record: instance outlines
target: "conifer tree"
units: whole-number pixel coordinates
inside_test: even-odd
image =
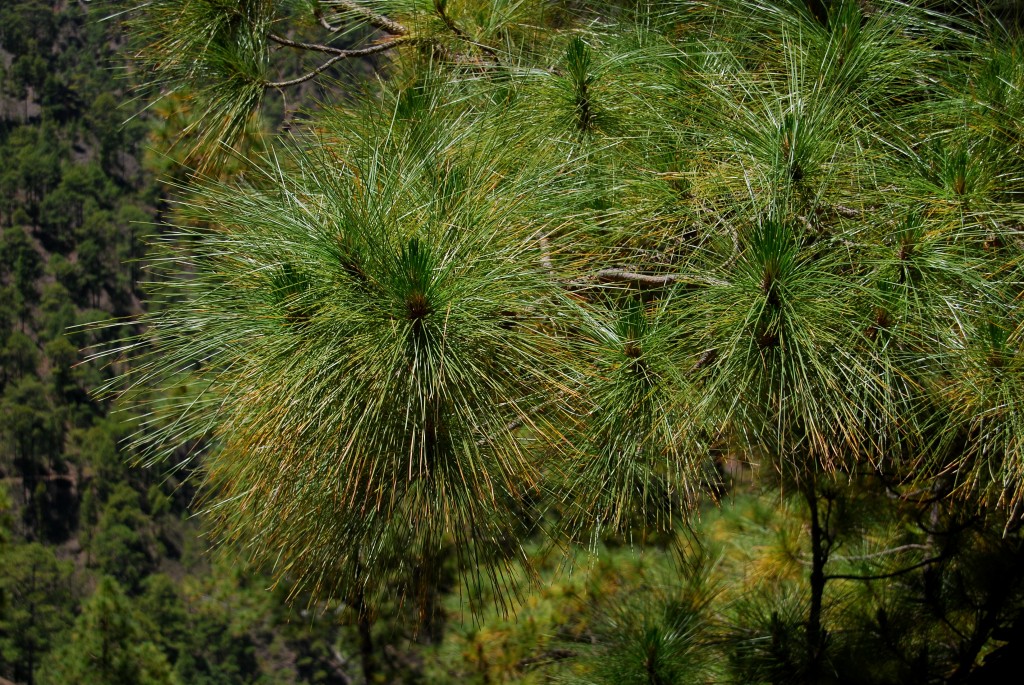
[[[116,581],[108,577],[104,577],[76,621],[68,642],[52,652],[41,670],[39,683],[89,682],[98,685],[174,685],[177,681],[165,656],[148,637],[155,631],[132,605]]]
[[[186,92],[197,113],[189,138],[212,161],[249,131],[267,99],[318,80],[342,79],[340,67],[373,65],[379,79],[352,85],[309,114],[307,128],[274,142],[229,181],[196,173],[182,202],[178,230],[166,237],[171,283],[141,336],[117,349],[136,358],[126,384],[143,394],[151,381],[189,389],[177,401],[155,401],[139,440],[154,460],[183,444],[201,445],[210,515],[220,534],[298,585],[372,611],[386,591],[426,601],[446,564],[503,595],[511,559],[524,559],[519,542],[537,530],[586,544],[614,534],[638,541],[673,528],[718,491],[723,455],[752,463],[761,481],[801,495],[809,539],[808,594],[790,677],[822,682],[830,669],[828,583],[872,576],[831,573],[842,489],[869,479],[906,485],[1017,520],[1022,481],[1020,256],[1024,82],[1019,35],[994,7],[972,11],[954,3],[818,0],[514,3],[501,0],[314,0],[310,2],[157,0],[141,11],[134,29],[141,66],[164,93]],[[942,553],[897,556],[906,572],[938,565]]]

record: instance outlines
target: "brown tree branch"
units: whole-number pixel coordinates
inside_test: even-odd
[[[332,33],[338,32],[341,29],[332,25],[327,21],[319,4],[317,4],[314,9],[314,15],[315,17],[322,27]]]
[[[272,41],[282,45],[299,49],[322,52],[329,54],[347,56],[348,50],[317,43],[309,43],[294,41],[271,33],[266,36]]]
[[[326,52],[334,56],[308,73],[290,80],[263,83],[265,88],[282,88],[299,84],[312,79],[340,60],[348,58],[366,56],[390,50],[400,44],[409,42],[413,39],[406,37],[401,37],[365,48],[352,50],[344,50],[328,46],[308,47],[315,44],[303,44],[278,37],[270,37],[277,42],[295,47]]]
[[[677,274],[653,275],[639,273],[620,268],[606,268],[597,272],[585,280],[595,281],[605,283],[621,283],[650,288],[664,288],[679,282],[688,282],[719,286],[728,284],[727,282],[713,277],[695,274]]]

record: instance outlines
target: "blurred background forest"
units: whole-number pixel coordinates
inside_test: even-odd
[[[154,469],[130,468],[120,442],[131,429],[131,415],[93,397],[92,392],[113,374],[110,368],[84,361],[81,350],[128,333],[117,323],[101,328],[81,326],[138,314],[145,295],[142,281],[147,239],[159,226],[167,191],[155,179],[173,167],[160,126],[171,126],[172,108],[130,119],[142,105],[127,102],[120,23],[104,19],[112,7],[101,3],[4,0],[0,5],[0,421],[0,683],[348,683],[346,657],[338,651],[341,627],[334,612],[327,617],[286,609],[281,592],[267,591],[264,580],[204,555],[207,545],[188,509],[193,492],[164,466]]]
[[[190,163],[188,141],[170,144],[189,120],[187,101],[167,97],[149,111],[129,99],[120,21],[101,3],[67,0],[3,0],[0,4],[0,619],[0,683],[233,685],[247,683],[474,682],[789,682],[803,668],[808,565],[806,504],[762,481],[755,486],[738,463],[724,470],[720,504],[710,504],[688,529],[637,545],[612,535],[598,542],[599,556],[551,550],[543,538],[530,543],[542,581],[532,586],[523,578],[515,606],[466,610],[455,573],[439,589],[438,611],[425,620],[410,606],[391,606],[367,620],[356,607],[299,598],[235,558],[228,547],[213,555],[195,511],[186,450],[175,464],[133,468],[123,440],[134,431],[132,407],[115,407],[93,394],[118,372],[117,364],[88,361],[86,350],[133,334],[128,323],[145,306],[147,242],[161,232],[175,187]],[[997,508],[969,510],[929,493],[904,492],[897,483],[866,479],[823,489],[820,502],[830,576],[823,579],[832,681],[858,683],[999,682],[1024,667],[1024,544],[1019,519]],[[271,98],[263,114],[267,130],[286,128],[300,106],[325,94],[312,82],[287,103]],[[261,146],[258,130],[247,144]]]

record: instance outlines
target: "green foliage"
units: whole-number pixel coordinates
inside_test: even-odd
[[[269,48],[266,30],[272,25],[274,3],[266,0],[250,0],[240,3],[205,0],[198,2],[180,2],[176,0],[164,0],[152,4],[145,20],[136,25],[132,33],[134,39],[153,46],[154,51],[139,55],[157,75],[153,86],[172,84],[171,93],[185,83],[198,85],[190,95],[201,102],[202,116],[192,123],[202,131],[197,146],[208,147],[220,140],[236,143],[247,127],[266,89]]]
[[[45,653],[56,645],[73,620],[72,605],[74,594],[71,579],[71,563],[57,560],[52,550],[37,543],[6,545],[0,560],[0,666],[17,680],[30,682]]]
[[[100,685],[171,685],[178,682],[164,656],[148,637],[154,629],[134,608],[117,583],[105,576],[92,596],[86,603],[71,632],[70,639],[64,646],[52,653],[39,674],[39,683],[91,682]]]
[[[93,563],[103,574],[112,578],[128,593],[134,594],[139,591],[144,577],[154,570],[154,563],[158,556],[149,518],[142,510],[139,494],[127,483],[118,483],[108,497],[97,522],[95,531],[90,536],[89,549]]]
[[[632,298],[623,298],[619,311],[593,312],[588,338],[577,352],[592,361],[593,367],[583,392],[596,413],[576,441],[577,449],[566,469],[564,488],[575,497],[567,518],[578,531],[592,531],[595,540],[604,532],[627,535],[634,531],[649,533],[672,531],[715,477],[710,463],[701,453],[701,441],[707,440],[706,426],[694,420],[693,407],[700,401],[684,374],[685,366],[678,353],[677,320],[669,302],[648,308]]]
[[[9,385],[5,390],[0,407],[4,420],[3,434],[4,456],[12,462],[26,481],[26,489],[33,487],[43,468],[60,453],[62,436],[59,421],[41,383],[33,376],[26,376],[17,383]]]
[[[710,604],[714,596],[713,587],[709,585],[708,569],[692,559],[689,565],[680,565],[674,569],[678,575],[671,579],[647,578],[627,597],[597,598],[596,602],[607,604],[599,609],[594,632],[596,645],[589,656],[587,682],[650,685],[665,683],[690,683],[715,682],[712,647],[709,643]]]
[[[0,487],[0,549],[4,549],[8,541],[12,527],[12,522],[10,519],[10,511],[12,507],[10,497],[5,486]]]
[[[232,143],[265,89],[298,86],[322,72],[273,82],[270,44],[346,59],[366,55],[333,46],[336,19],[353,38],[373,29],[383,36],[375,46],[395,54],[376,89],[321,108],[311,134],[257,159],[239,183],[197,182],[182,209],[189,222],[167,244],[190,258],[143,337],[116,349],[140,352],[132,377],[190,389],[181,402],[154,401],[142,447],[152,460],[186,442],[203,442],[209,513],[223,538],[245,541],[253,559],[323,597],[378,603],[370,577],[404,595],[417,587],[414,557],[434,574],[447,550],[499,588],[510,583],[495,562],[537,525],[578,539],[668,533],[718,484],[714,452],[737,450],[804,496],[811,521],[814,570],[806,632],[811,671],[821,666],[823,570],[835,532],[823,518],[821,484],[875,467],[894,480],[954,470],[970,496],[1018,499],[1015,384],[1004,380],[1015,354],[1019,163],[1006,135],[1015,71],[995,37],[960,19],[902,2],[687,2],[642,6],[582,2],[577,16],[550,14],[530,27],[490,24],[502,2],[250,4],[166,1],[138,15],[141,57],[158,82],[194,87],[208,139]],[[329,34],[322,44],[295,39],[320,25]]]
[[[560,354],[552,326],[537,308],[558,295],[536,260],[535,228],[524,219],[534,209],[515,200],[543,178],[527,177],[492,183],[503,161],[499,140],[425,126],[409,147],[355,139],[323,152],[300,152],[293,158],[295,186],[278,188],[278,174],[242,187],[209,187],[189,208],[209,229],[188,230],[197,277],[186,285],[208,301],[203,311],[170,306],[148,322],[154,351],[140,373],[168,373],[200,362],[204,389],[184,418],[158,430],[200,436],[213,431],[221,444],[206,457],[212,488],[231,488],[236,507],[215,506],[210,513],[232,535],[248,538],[253,555],[273,562],[287,552],[282,564],[312,586],[370,583],[402,591],[402,577],[381,577],[388,556],[408,547],[430,549],[449,536],[482,557],[505,556],[520,524],[514,513],[535,487],[540,473],[526,456],[526,443],[504,428],[516,420],[542,431],[545,421],[530,412],[564,382],[552,369]],[[207,351],[181,346],[198,329],[218,339]],[[348,160],[342,177],[335,174],[334,154]],[[444,114],[428,108],[423,114],[444,122]],[[257,460],[237,459],[240,454],[261,455]]]

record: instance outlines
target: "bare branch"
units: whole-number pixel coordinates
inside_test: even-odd
[[[619,268],[606,268],[597,272],[586,280],[608,283],[621,283],[635,285],[648,288],[664,288],[679,282],[688,282],[719,286],[728,285],[726,281],[703,275],[693,274],[675,274],[655,275],[643,274]]]
[[[347,56],[348,50],[338,48],[318,43],[307,43],[295,41],[273,34],[266,35],[270,40],[285,46],[292,47],[299,49],[322,52],[330,54]]]
[[[312,79],[334,64],[348,55],[336,55],[328,60],[312,71],[302,76],[290,80],[271,82],[266,82],[264,85],[265,88],[282,88],[300,84]]]
[[[344,50],[322,46],[325,50],[334,56],[313,70],[301,76],[290,80],[264,83],[264,88],[281,88],[296,85],[312,79],[340,60],[347,58],[366,56],[386,51],[404,43],[409,42],[413,39],[406,37],[401,37],[392,40],[365,48],[352,50]],[[306,47],[303,43],[297,47]],[[278,38],[273,38],[279,42]]]
[[[926,550],[930,547],[920,544],[908,544],[887,549],[876,552],[863,555],[849,556],[844,556],[836,555],[831,558],[844,561],[859,561],[888,555],[910,550]]]
[[[921,562],[892,572],[886,573],[869,575],[841,574],[827,575],[825,580],[834,580],[838,579],[849,580],[879,580],[891,578],[906,574],[937,562],[942,561],[943,557],[937,556],[928,558]]]
[[[322,27],[332,33],[338,32],[341,29],[332,25],[327,21],[319,4],[317,4],[314,9],[314,15],[315,17]]]
[[[445,4],[439,0],[434,0],[434,6],[435,10],[442,21],[455,35],[466,40],[470,40],[468,36],[448,15],[446,11]]]

